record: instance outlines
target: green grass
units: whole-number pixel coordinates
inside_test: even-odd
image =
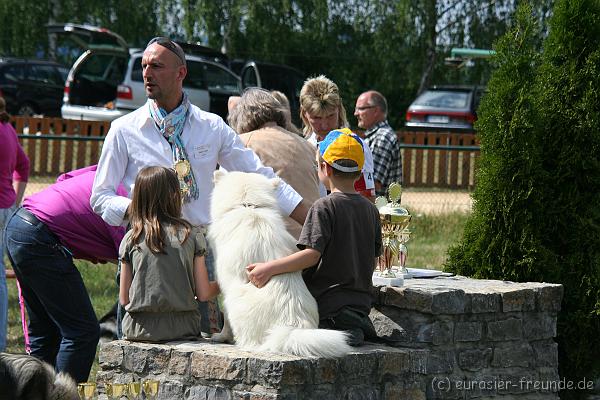
[[[460,213],[456,213],[437,215],[429,215],[421,214],[413,215],[409,228],[412,232],[410,240],[406,245],[408,249],[407,267],[433,269],[441,270],[446,260],[448,247],[456,243],[461,239],[463,230],[469,214]]]
[[[414,215],[410,227],[412,234],[411,238],[407,245],[409,252],[407,263],[408,267],[435,269],[441,269],[446,259],[447,247],[459,240],[468,215],[460,213],[443,215]],[[116,266],[112,264],[102,264],[96,265],[83,261],[75,261],[81,273],[92,301],[96,314],[99,318],[108,312],[117,299],[118,292],[115,280]],[[17,296],[16,282],[10,279],[7,283],[9,294],[9,310],[7,351],[14,353],[24,353],[24,342]],[[90,375],[90,380],[95,382],[95,376],[98,369],[97,358]]]
[[[104,314],[110,310],[117,299],[118,291],[115,279],[116,269],[116,265],[112,264],[94,264],[84,261],[77,261],[75,262],[83,278],[98,318],[102,317]],[[9,300],[8,328],[7,347],[6,351],[12,353],[25,353],[24,339],[21,322],[20,311],[18,300],[18,292],[15,280],[11,279],[7,281]],[[96,372],[98,368],[97,355],[89,379],[95,381]],[[8,266],[11,264],[6,260]]]

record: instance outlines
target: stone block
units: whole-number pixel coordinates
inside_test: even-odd
[[[523,321],[518,318],[508,318],[508,319],[496,321],[492,321],[488,322],[487,327],[487,336],[489,340],[494,341],[498,341],[517,340],[522,338],[523,334]]]
[[[536,305],[538,311],[547,312],[556,312],[560,311],[561,307],[562,300],[564,292],[564,288],[562,285],[554,284],[547,284],[542,287],[536,288]]]
[[[312,383],[312,373],[310,370],[310,362],[307,360],[288,360],[284,361],[276,360],[269,360],[254,358],[250,358],[245,362],[247,370],[246,383],[255,384],[267,387],[279,388],[285,385],[295,385],[308,383]]]
[[[161,382],[159,388],[159,394],[157,397],[160,399],[190,399],[190,397],[184,396],[184,386],[181,382],[177,381],[171,381]]]
[[[531,288],[524,288],[524,289],[508,291],[501,294],[502,302],[502,308],[503,312],[527,311],[531,311],[535,310],[535,291]]]
[[[399,342],[404,342],[408,340],[408,334],[405,329],[388,316],[373,307],[369,316],[375,328],[378,337],[385,339],[386,341]]]
[[[433,323],[422,324],[416,325],[415,341],[419,343],[429,343],[433,342]]]
[[[452,343],[453,339],[454,323],[451,321],[440,321],[442,320],[434,322],[432,329],[432,343],[435,345],[442,345]]]
[[[482,322],[464,322],[456,322],[454,326],[454,342],[472,342],[481,340],[482,336]]]
[[[317,385],[326,384],[330,384],[334,383],[337,379],[338,372],[339,368],[339,361],[336,359],[329,359],[320,358],[311,360],[311,368],[313,372],[313,382]]]
[[[184,351],[172,350],[170,360],[167,369],[168,375],[188,375],[189,373],[192,351]]]
[[[150,371],[160,372],[168,370],[169,365],[171,356],[171,349],[167,347],[161,347],[159,348],[155,347],[148,350],[147,365],[147,369]]]
[[[411,388],[405,388],[401,385],[386,384],[383,391],[383,399],[387,399],[418,400],[425,400],[426,398],[425,391],[421,389]]]
[[[427,364],[430,351],[428,350],[412,350],[410,353],[410,371],[417,374],[427,374]]]
[[[217,354],[200,351],[195,351],[191,356],[190,372],[192,377],[196,378],[200,378],[204,380],[220,380],[241,381],[244,379],[246,370],[246,358],[236,358],[225,355],[221,356]]]
[[[430,351],[427,361],[426,374],[432,374],[449,373],[453,371],[454,367],[454,361],[455,355],[453,351]]]
[[[347,386],[343,388],[340,394],[340,398],[350,400],[380,400],[381,398],[379,394],[379,391],[372,387],[360,385],[361,386]]]
[[[124,347],[124,351],[123,362],[122,364],[124,369],[133,372],[137,374],[143,374],[146,368],[149,353],[148,351],[148,347],[142,347],[142,345],[130,345]]]
[[[471,313],[490,313],[499,312],[501,309],[502,300],[500,294],[496,293],[470,293],[469,296],[471,300]]]
[[[463,290],[451,290],[441,291],[434,293],[432,302],[431,311],[434,314],[461,314],[465,312],[465,310],[468,298]]]
[[[538,381],[538,375],[534,372],[527,370],[520,369],[518,370],[512,370],[506,373],[500,373],[498,378],[499,382],[505,383],[503,385],[498,387],[498,393],[505,395],[510,394],[514,395],[530,393],[534,392],[534,388],[531,383]]]
[[[120,366],[123,362],[124,354],[124,350],[119,341],[114,341],[101,344],[99,354],[99,364],[102,369],[108,369]]]
[[[374,379],[378,366],[378,356],[373,353],[362,354],[352,353],[339,360],[339,367],[340,367],[338,376],[341,382],[348,384],[359,384]]]
[[[553,342],[533,342],[532,346],[535,358],[535,365],[538,367],[558,367],[558,347],[557,343]]]
[[[554,338],[556,335],[557,320],[555,316],[548,313],[526,313],[523,318],[523,329],[526,339],[534,340]]]
[[[185,398],[191,400],[203,399],[218,400],[233,400],[234,397],[230,389],[225,387],[219,386],[204,386],[200,385],[190,387],[186,392]]]
[[[403,309],[420,311],[426,313],[431,313],[433,299],[433,295],[431,292],[420,290],[410,289],[405,286],[400,288],[392,287],[383,287],[382,290],[385,295],[383,297],[383,304],[397,307]]]
[[[494,367],[500,367],[504,368],[513,367],[531,367],[533,359],[533,351],[530,344],[526,342],[522,342],[517,345],[502,345],[494,347],[491,365]]]
[[[380,377],[378,381],[381,382],[385,381],[388,376],[396,377],[411,372],[410,358],[411,354],[407,351],[395,351],[393,352],[387,352],[379,355],[379,373]]]
[[[478,371],[488,367],[490,364],[492,356],[492,348],[486,348],[484,349],[473,349],[458,351],[458,364],[461,369],[468,371]]]

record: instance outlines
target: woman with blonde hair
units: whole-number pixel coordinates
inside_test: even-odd
[[[321,142],[330,131],[341,128],[345,128],[349,126],[338,86],[323,74],[305,81],[300,93],[300,115],[304,124],[303,131],[308,142],[316,146]],[[363,145],[365,159],[362,176],[355,183],[355,190],[373,202],[375,185],[373,175],[374,168],[372,154],[367,144]],[[320,188],[321,198],[327,194],[325,187],[321,183]]]

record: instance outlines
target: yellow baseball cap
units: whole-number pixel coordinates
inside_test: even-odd
[[[343,128],[330,131],[324,139],[319,144],[319,151],[321,156],[329,165],[338,170],[344,172],[354,172],[361,171],[364,163],[364,153],[362,140],[348,128]],[[358,165],[350,167],[340,165],[336,162],[340,160],[352,160]]]

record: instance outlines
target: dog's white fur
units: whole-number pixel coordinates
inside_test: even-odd
[[[46,363],[34,357],[23,354],[18,354],[0,353],[0,398],[4,399],[19,400],[45,399],[52,400],[78,400],[77,384],[68,374],[55,372],[53,367]]]
[[[224,298],[225,311],[237,345],[250,350],[278,352],[307,357],[338,357],[352,351],[346,340],[346,333],[340,331],[317,329],[319,320],[317,304],[305,285],[300,272],[274,275],[264,287],[259,289],[249,282],[245,267],[252,263],[269,261],[289,255],[296,251],[295,240],[287,231],[282,217],[277,206],[276,194],[279,178],[269,179],[259,174],[236,172],[225,173],[219,170],[214,173],[215,187],[212,194],[211,207],[212,224],[209,229],[209,239],[216,256],[216,276]],[[217,340],[224,340],[225,332]]]

